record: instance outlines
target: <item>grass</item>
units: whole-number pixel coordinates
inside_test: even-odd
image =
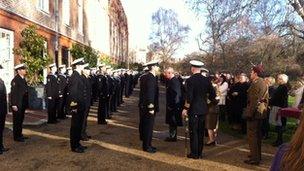
[[[285,142],[289,142],[291,139],[297,127],[296,125],[297,121],[296,119],[292,118],[288,118],[286,128],[283,134],[283,141]],[[230,125],[227,121],[225,122],[221,122],[219,125],[219,127],[220,131],[227,134],[238,138],[244,139],[248,136],[242,134],[238,131],[232,129],[232,125]],[[271,144],[276,141],[277,135],[276,131],[275,130],[275,126],[271,125],[270,124],[269,137],[269,138],[265,140],[263,140],[263,143],[270,144]],[[288,106],[292,106],[293,105],[295,101],[295,97],[289,96],[288,101]]]
[[[287,121],[287,125],[285,130],[283,134],[283,141],[285,142],[289,142],[296,129],[296,124],[297,120],[292,118],[288,118]],[[238,138],[244,139],[248,136],[243,134],[242,134],[238,131],[232,129],[230,124],[226,121],[227,122],[221,122],[219,125],[219,127],[220,131],[224,133]],[[263,143],[270,144],[271,144],[276,141],[277,135],[276,131],[275,130],[275,126],[271,125],[270,127],[269,134],[269,138],[265,140],[263,140]]]

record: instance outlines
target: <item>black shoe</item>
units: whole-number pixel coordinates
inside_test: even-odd
[[[153,149],[153,150],[157,151],[157,148],[152,146],[149,147]]]
[[[22,138],[25,140],[30,138],[22,135],[21,139]]]
[[[71,152],[80,153],[84,153],[84,149],[83,149],[79,147],[71,150],[73,151]]]
[[[21,137],[17,138],[15,138],[14,141],[19,142],[25,142],[25,140]]]
[[[200,156],[199,154],[199,159],[203,159],[205,156],[205,154],[201,154]]]
[[[80,145],[79,149],[80,148],[83,148],[81,149],[85,150],[89,148],[86,146]]]
[[[244,163],[251,165],[258,165],[261,163],[258,161],[253,160],[249,159],[251,160],[245,160]]]
[[[215,141],[207,143],[206,142],[205,146],[215,146],[216,145]]]
[[[103,122],[98,122],[98,124],[105,125],[107,125],[107,121],[101,121]]]
[[[172,137],[168,137],[164,140],[167,142],[176,142],[177,140],[177,139]]]
[[[2,147],[1,149],[0,147],[0,151],[5,152],[9,151],[9,148]]]
[[[83,141],[89,141],[89,138],[87,137],[85,137],[80,139]]]
[[[148,148],[143,150],[144,151],[150,153],[156,153],[156,150],[151,147]]]
[[[199,159],[199,156],[193,155],[194,154],[189,154],[188,153],[187,158],[195,159]]]

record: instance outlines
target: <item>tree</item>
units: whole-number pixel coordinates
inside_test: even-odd
[[[295,12],[291,11],[287,0],[247,0],[243,1],[229,0],[187,0],[188,3],[198,16],[198,20],[202,16],[207,18],[207,28],[197,39],[199,49],[207,54],[203,56],[206,64],[212,71],[215,67],[219,71],[223,70],[233,72],[248,71],[252,63],[256,64],[262,62],[270,75],[280,72],[288,73],[293,68],[300,68],[299,60],[304,52],[301,47],[303,47],[303,41],[298,40],[300,38],[304,39],[304,31],[302,32],[300,28],[299,21],[295,16]],[[298,7],[296,9],[302,9]]]
[[[178,20],[178,16],[172,9],[168,9],[160,8],[153,14],[152,19],[152,32],[150,36],[151,44],[149,47],[153,52],[155,54],[159,56],[162,61],[166,63],[169,62],[172,57],[178,49],[185,41],[187,37],[187,35],[190,29],[189,27],[181,24]]]
[[[84,46],[79,44],[74,43],[76,44],[73,44],[71,49],[70,50],[72,57],[76,59],[80,58],[84,58],[84,61],[89,64],[90,67],[95,67],[97,65],[98,53],[97,51],[92,48],[88,46]]]
[[[46,38],[41,35],[37,33],[37,27],[33,25],[31,25],[24,29],[21,33],[22,39],[19,45],[19,47],[14,49],[14,54],[19,55],[21,55],[21,61],[27,65],[27,80],[30,86],[36,86],[37,84],[42,83],[43,78],[43,74],[42,71],[50,62],[50,57],[47,52],[47,50],[45,46]]]

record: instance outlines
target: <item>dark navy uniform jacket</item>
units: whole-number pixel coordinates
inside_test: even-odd
[[[24,109],[28,107],[28,86],[26,81],[24,77],[23,79],[18,73],[11,82],[11,106],[16,106],[19,108],[23,107]]]
[[[155,110],[157,111],[158,107],[158,86],[156,77],[151,73],[149,72],[140,77],[140,89],[139,106],[142,108],[150,110],[148,111]]]
[[[188,108],[189,113],[190,117],[192,115],[204,115],[208,112],[207,99],[208,98],[211,102],[216,103],[215,96],[216,98],[216,94],[211,82],[208,78],[203,76],[199,73],[193,75],[188,79],[186,81],[186,101],[185,108]]]

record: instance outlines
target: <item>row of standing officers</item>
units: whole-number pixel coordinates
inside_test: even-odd
[[[116,70],[113,72],[111,67],[104,64],[99,64],[98,69],[94,68],[89,68],[88,64],[84,63],[84,59],[80,58],[72,62],[72,67],[66,68],[66,65],[60,65],[57,69],[56,64],[49,65],[50,72],[47,77],[45,89],[46,95],[48,119],[48,124],[54,124],[58,122],[58,119],[66,119],[68,115],[72,115],[70,134],[71,151],[81,153],[87,148],[80,144],[80,140],[86,141],[91,137],[86,133],[87,119],[91,105],[98,100],[98,112],[97,116],[98,120],[98,124],[107,124],[106,119],[110,119],[112,112],[117,111],[117,107],[123,103],[123,96],[128,97],[131,95],[134,87],[136,75],[133,75],[131,71],[123,69]],[[28,99],[29,89],[25,78],[27,69],[26,64],[19,64],[14,67],[17,74],[11,82],[11,91],[10,104],[13,115],[13,133],[14,141],[23,142],[29,138],[22,135],[22,128],[25,110],[28,108]],[[7,110],[7,99],[5,86],[3,81],[0,78],[0,96],[1,100],[0,105],[0,154],[8,150],[3,144],[3,132]]]
[[[65,119],[68,113],[72,115],[70,135],[70,143],[72,152],[82,153],[87,147],[80,145],[80,140],[87,141],[92,137],[87,134],[86,128],[87,126],[87,119],[90,110],[90,106],[96,101],[98,101],[98,107],[97,118],[98,124],[107,124],[107,119],[111,119],[112,113],[117,111],[117,106],[120,106],[123,102],[123,96],[128,97],[131,95],[134,87],[134,79],[132,74],[130,71],[126,72],[120,69],[113,71],[111,67],[104,64],[100,64],[97,70],[93,68],[89,68],[89,64],[85,63],[83,57],[72,62],[73,71],[71,75],[67,77],[64,74],[66,70],[64,65],[59,66],[58,75],[56,74],[57,70],[56,65],[52,64],[49,66],[51,71],[47,78],[46,90],[46,94],[48,101],[48,123],[58,123],[57,118],[61,119]]]

